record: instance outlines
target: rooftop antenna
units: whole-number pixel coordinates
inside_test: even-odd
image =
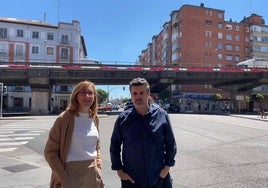
[[[250,8],[249,6],[250,12],[250,16],[252,13],[252,0],[250,2]]]
[[[59,24],[59,21],[60,17],[59,19],[60,13],[60,0],[57,1],[58,3],[57,7],[58,5],[57,10],[57,20]]]
[[[46,12],[44,12],[44,16],[43,21],[46,22]]]

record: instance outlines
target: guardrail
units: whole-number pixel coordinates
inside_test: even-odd
[[[268,68],[251,68],[231,67],[220,67],[216,68],[212,67],[192,66],[185,66],[181,67],[171,66],[159,66],[137,65],[115,64],[90,64],[68,63],[42,63],[30,62],[31,63],[8,62],[2,63],[4,62],[0,63],[0,68],[17,69],[45,68],[54,69],[87,69],[110,70],[116,70],[121,71],[119,70],[136,71],[179,71],[202,72],[267,72]]]

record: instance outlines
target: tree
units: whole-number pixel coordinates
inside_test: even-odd
[[[217,99],[222,99],[222,95],[218,93],[215,93],[214,97],[217,101]]]
[[[122,103],[127,103],[125,102],[132,100],[129,98],[123,98],[122,101]]]
[[[262,94],[258,93],[253,95],[252,96],[252,100],[256,102],[258,104],[260,104],[261,101],[264,100],[264,96]],[[256,108],[260,107],[258,106],[260,105],[256,106]]]
[[[100,89],[97,89],[98,99],[99,104],[101,104],[105,101],[106,101],[108,97],[108,93],[104,90]]]
[[[170,97],[170,93],[169,90],[165,89],[166,90],[162,90],[159,94],[159,98],[163,101],[164,101]]]

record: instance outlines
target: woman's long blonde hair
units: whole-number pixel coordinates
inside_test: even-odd
[[[79,107],[78,98],[77,100],[78,94],[79,92],[86,89],[90,86],[93,90],[94,94],[94,100],[90,108],[89,112],[89,116],[92,118],[93,118],[97,117],[98,107],[98,101],[97,92],[95,88],[95,84],[94,83],[87,80],[85,80],[80,82],[75,86],[75,87],[72,92],[70,96],[70,103],[66,109],[68,111],[70,111],[74,113],[78,116],[79,114],[79,110],[78,112]]]

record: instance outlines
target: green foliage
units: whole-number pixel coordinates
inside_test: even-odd
[[[252,95],[252,100],[259,102],[259,101],[264,100],[264,96],[261,94],[260,93]]]
[[[215,99],[222,99],[222,95],[218,93],[214,93],[216,94],[214,95]]]
[[[123,103],[127,103],[125,102],[132,100],[128,98],[123,98],[122,101]]]
[[[170,96],[170,94],[169,90],[165,89],[166,90],[162,90],[159,94],[159,98],[163,101],[165,101],[166,98],[167,100]]]
[[[98,96],[98,100],[99,104],[101,104],[105,101],[106,101],[108,97],[108,93],[104,90],[100,89],[97,89]]]
[[[246,98],[245,96],[246,102],[250,102],[250,96],[246,96]]]

